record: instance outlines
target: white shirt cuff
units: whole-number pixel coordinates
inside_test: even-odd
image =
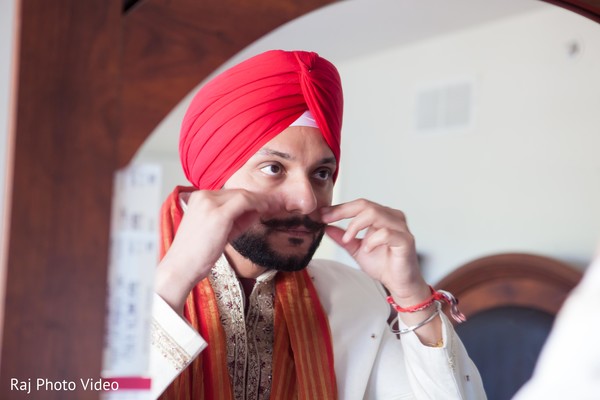
[[[178,314],[159,296],[155,293],[154,298],[151,339],[150,372],[152,379],[152,398],[157,398],[168,386],[198,355],[208,344],[191,325]]]

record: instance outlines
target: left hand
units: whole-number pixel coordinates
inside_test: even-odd
[[[351,219],[346,230],[330,225],[326,229],[327,234],[353,257],[365,273],[382,283],[398,301],[404,300],[409,304],[419,298],[423,299],[429,296],[430,292],[420,272],[415,246],[415,241],[407,226],[405,215],[402,211],[383,206],[367,200],[361,199],[329,207],[325,207],[321,210],[323,222],[327,224],[335,223],[344,219]],[[366,228],[366,232],[363,238],[358,238],[357,234]]]

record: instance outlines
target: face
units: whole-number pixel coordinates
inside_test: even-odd
[[[225,184],[224,189],[239,188],[272,196],[280,203],[280,209],[260,216],[259,221],[244,233],[230,243],[234,250],[246,259],[257,265],[270,269],[293,271],[302,269],[308,264],[317,248],[324,233],[324,225],[320,221],[320,208],[331,204],[333,188],[333,174],[336,168],[336,160],[318,129],[309,127],[289,127],[269,142],[251,158]]]

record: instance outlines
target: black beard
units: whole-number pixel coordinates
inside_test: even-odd
[[[239,236],[231,242],[232,247],[241,255],[255,264],[268,269],[291,272],[304,269],[309,263],[320,244],[323,237],[325,224],[315,222],[306,217],[302,218],[298,217],[294,217],[286,220],[277,220],[261,221],[263,225],[267,227],[266,233],[259,233],[248,231]],[[287,229],[302,226],[312,231],[315,236],[310,246],[304,255],[283,255],[279,253],[269,245],[266,239],[270,231],[280,228],[285,228]],[[290,238],[290,243],[294,244],[295,238]]]

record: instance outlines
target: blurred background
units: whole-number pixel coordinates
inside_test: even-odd
[[[315,51],[334,62],[341,73],[345,96],[341,172],[336,191],[336,203],[363,197],[403,210],[416,237],[426,279],[436,282],[460,265],[484,255],[508,252],[527,252],[547,255],[584,268],[591,258],[600,230],[600,159],[599,110],[600,102],[600,26],[588,19],[543,2],[515,0],[457,0],[449,10],[445,0],[411,1],[383,0],[376,1],[356,0],[335,3],[290,22],[241,51],[216,72],[266,49],[305,49]],[[177,155],[179,127],[191,95],[187,97],[166,117],[137,153],[133,163],[159,163],[164,170],[162,198],[177,184],[186,184]],[[318,255],[352,263],[344,252],[327,241]]]

